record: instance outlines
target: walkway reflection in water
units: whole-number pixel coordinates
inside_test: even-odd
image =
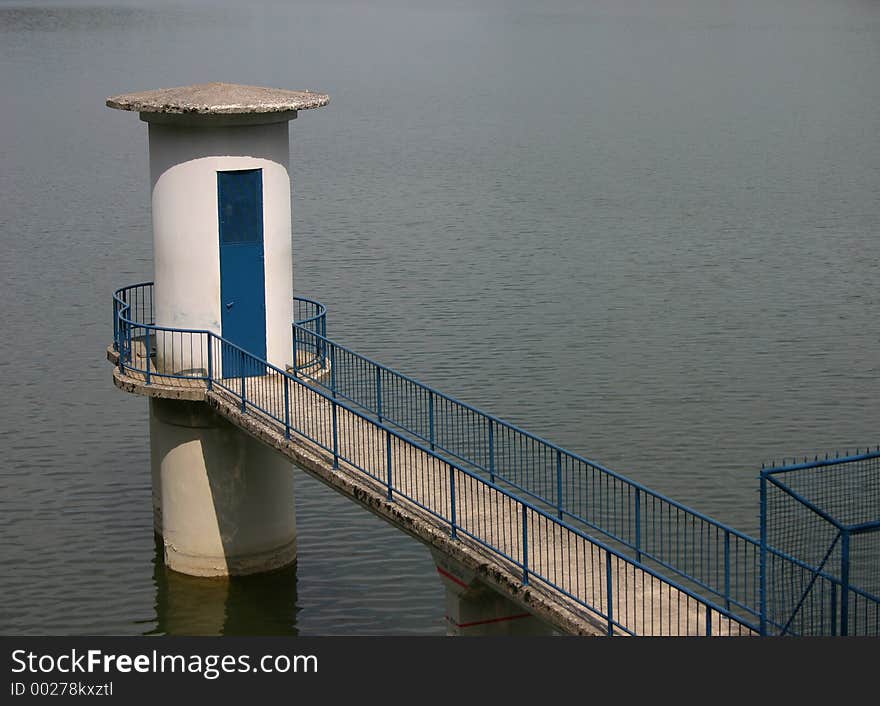
[[[155,593],[155,627],[145,635],[173,635],[194,636],[239,635],[297,636],[296,617],[299,610],[297,603],[297,574],[295,565],[264,574],[248,576],[202,578],[185,575],[170,570],[164,565],[162,541],[157,537],[153,561]]]

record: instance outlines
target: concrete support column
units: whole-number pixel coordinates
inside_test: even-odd
[[[520,606],[479,581],[474,574],[443,555],[433,552],[437,570],[446,590],[446,606],[447,636],[498,636],[502,635],[545,636],[554,634],[553,628],[540,620]]]
[[[163,541],[165,562],[173,570],[196,576],[242,575],[277,569],[296,561],[296,530],[292,465],[276,452],[218,416],[204,403],[154,398],[150,400],[151,439],[154,481],[154,518]]]

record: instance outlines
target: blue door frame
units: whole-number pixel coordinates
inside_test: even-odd
[[[266,319],[263,227],[262,169],[222,171],[217,173],[222,337],[259,359],[266,359]],[[230,346],[222,346],[222,376],[227,377],[265,374],[265,369],[250,362],[240,351]]]

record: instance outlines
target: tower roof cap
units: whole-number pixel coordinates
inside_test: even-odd
[[[283,113],[322,107],[329,103],[329,95],[307,91],[298,91],[218,82],[208,83],[123,94],[107,98],[106,105],[111,108],[144,113],[157,113],[177,115],[233,115]]]

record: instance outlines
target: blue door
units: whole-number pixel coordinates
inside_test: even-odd
[[[266,360],[266,326],[263,221],[262,169],[218,172],[219,233],[222,337],[258,359]],[[222,373],[224,377],[263,374],[266,370],[233,346],[224,345],[222,352]]]

